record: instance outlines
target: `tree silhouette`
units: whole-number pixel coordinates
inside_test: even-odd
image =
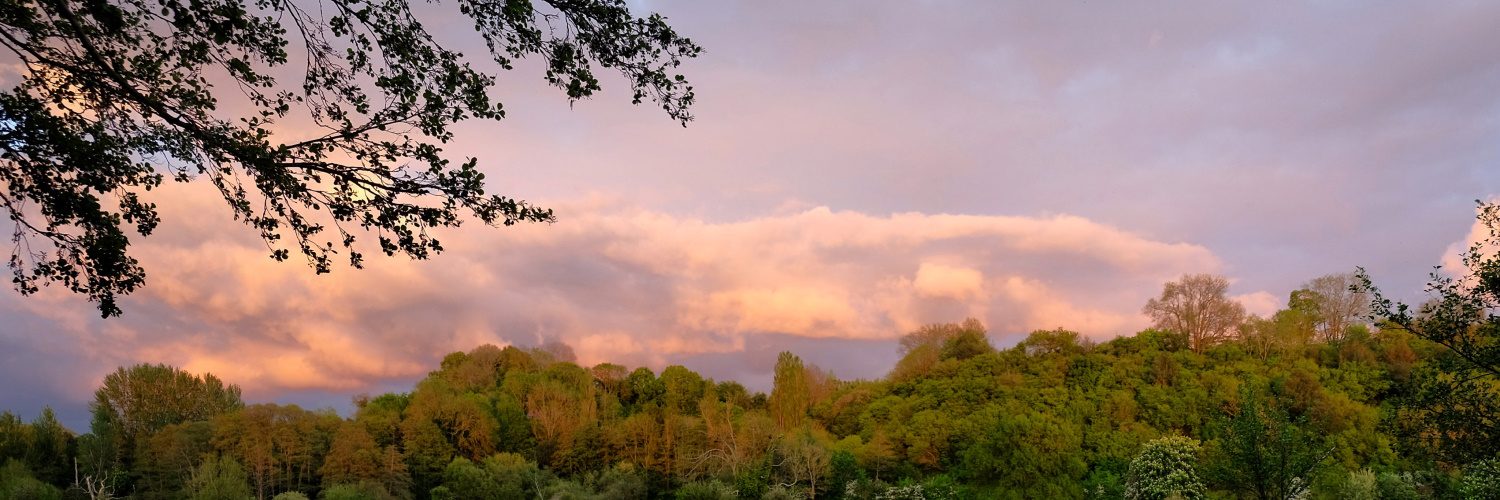
[[[1422,415],[1423,435],[1434,437],[1442,454],[1452,461],[1467,462],[1494,457],[1500,450],[1500,426],[1495,417],[1500,411],[1500,403],[1495,396],[1500,387],[1500,242],[1500,204],[1480,202],[1475,220],[1486,229],[1482,239],[1473,243],[1461,256],[1462,269],[1432,271],[1426,289],[1431,299],[1415,308],[1387,297],[1376,287],[1365,269],[1358,269],[1353,289],[1371,296],[1371,314],[1384,328],[1406,332],[1444,347],[1443,355],[1435,356],[1416,373],[1416,392],[1406,404]]]
[[[489,194],[475,158],[456,160],[443,154],[442,145],[454,138],[451,125],[467,119],[499,120],[505,109],[488,94],[497,79],[433,38],[407,0],[202,0],[38,0],[0,8],[0,44],[20,61],[24,74],[17,86],[0,92],[0,203],[12,224],[15,247],[9,260],[17,290],[28,295],[53,282],[89,297],[105,317],[121,314],[116,298],[143,285],[146,273],[129,251],[129,230],[147,237],[159,224],[158,209],[147,193],[169,178],[180,182],[206,178],[224,198],[236,218],[258,232],[276,261],[298,253],[319,273],[328,272],[337,253],[358,269],[365,258],[357,237],[373,235],[381,252],[422,259],[444,248],[429,229],[458,226],[469,216],[491,225],[553,221],[553,212],[510,197]],[[631,83],[634,103],[650,99],[683,124],[692,119],[693,90],[675,68],[702,50],[656,15],[636,18],[620,0],[457,0],[457,11],[471,21],[498,69],[510,70],[517,59],[541,57],[546,81],[577,101],[601,90],[595,67],[615,69]]]

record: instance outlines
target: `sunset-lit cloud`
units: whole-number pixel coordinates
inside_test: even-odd
[[[1493,255],[1499,248],[1500,241],[1496,241],[1493,231],[1500,228],[1491,228],[1483,221],[1476,218],[1463,238],[1453,242],[1445,248],[1439,260],[1444,271],[1453,276],[1464,276],[1470,271],[1463,257],[1477,248],[1482,255]],[[1486,202],[1491,204],[1500,203],[1500,198],[1492,197]]]
[[[365,270],[340,269],[320,277],[296,262],[271,262],[263,245],[241,226],[224,224],[210,192],[191,186],[168,186],[162,233],[139,244],[138,251],[152,278],[148,286],[127,299],[124,319],[80,321],[88,306],[68,295],[14,302],[37,313],[61,312],[52,326],[78,343],[81,357],[97,361],[100,369],[76,376],[93,378],[114,365],[143,361],[170,363],[197,372],[212,372],[245,387],[251,395],[310,389],[359,391],[386,380],[419,378],[445,353],[485,343],[529,345],[558,340],[573,345],[583,363],[613,361],[660,367],[686,355],[738,352],[764,335],[889,341],[925,323],[980,317],[999,335],[1065,326],[1099,338],[1130,333],[1145,325],[1137,308],[1165,281],[1183,273],[1218,271],[1221,260],[1200,245],[1152,240],[1075,216],[981,216],[909,213],[877,215],[817,208],[722,223],[643,209],[617,199],[593,198],[555,204],[564,217],[556,224],[497,229],[473,228],[444,236],[450,251],[430,261],[373,258]]]
[[[852,10],[838,3],[648,1],[630,5],[659,12],[707,51],[683,67],[696,89],[695,121],[685,129],[648,106],[632,106],[626,82],[604,72],[599,97],[570,104],[529,60],[501,75],[494,96],[506,105],[506,121],[460,125],[447,151],[452,158],[476,157],[492,192],[557,208],[556,224],[495,229],[473,226],[439,234],[448,252],[424,263],[369,255],[368,269],[317,276],[298,262],[279,263],[205,186],[170,185],[149,194],[165,220],[156,235],[131,241],[149,274],[147,285],[124,301],[125,317],[106,321],[75,296],[51,289],[31,298],[0,294],[0,407],[30,412],[54,403],[76,422],[95,383],[118,365],[159,361],[223,375],[261,401],[310,392],[309,403],[340,404],[355,392],[408,388],[447,352],[486,343],[524,345],[567,341],[582,361],[657,366],[682,362],[709,375],[766,384],[777,352],[788,348],[844,376],[879,376],[895,361],[895,337],[922,323],[980,318],[997,344],[1012,343],[1031,329],[1064,327],[1101,339],[1143,328],[1142,304],[1183,273],[1211,272],[1230,278],[1230,294],[1253,314],[1272,314],[1294,288],[1316,276],[1364,266],[1393,297],[1417,297],[1430,265],[1452,262],[1472,236],[1471,201],[1500,193],[1500,59],[1500,3],[1326,3],[1273,10],[1254,3],[1145,6],[1135,4],[869,1]],[[307,123],[286,121],[270,128],[284,139],[310,134]],[[483,54],[482,39],[443,32],[466,54]],[[0,60],[0,83],[13,84],[19,68]]]
[[[1242,294],[1231,297],[1242,305],[1248,314],[1264,317],[1269,317],[1282,307],[1286,301],[1278,298],[1277,296],[1265,291],[1258,291],[1254,292]]]

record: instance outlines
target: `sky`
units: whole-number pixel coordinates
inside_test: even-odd
[[[1164,283],[1187,273],[1218,273],[1231,279],[1230,293],[1254,313],[1269,314],[1308,279],[1364,266],[1392,294],[1416,301],[1428,270],[1452,258],[1473,233],[1474,201],[1500,195],[1500,10],[1495,2],[1317,2],[1272,10],[1263,3],[957,2],[706,2],[632,1],[636,12],[658,12],[707,50],[683,68],[699,94],[695,121],[684,129],[652,106],[632,106],[622,79],[606,77],[602,94],[570,105],[531,65],[503,74],[495,93],[509,111],[505,121],[463,124],[449,154],[478,157],[493,191],[556,209],[555,224],[500,228],[473,225],[440,234],[449,251],[428,261],[373,257],[365,268],[317,276],[299,262],[272,263],[262,243],[201,183],[171,185],[153,193],[164,223],[131,247],[148,271],[147,285],[123,301],[124,317],[102,320],[83,299],[52,289],[31,297],[0,292],[0,406],[29,418],[50,404],[73,429],[87,429],[87,403],[102,377],[119,366],[150,361],[215,374],[243,388],[247,402],[287,402],[347,411],[353,394],[408,390],[447,353],[485,344],[529,346],[551,341],[568,343],[584,364],[609,361],[658,369],[674,363],[765,391],[777,352],[789,350],[843,378],[879,378],[896,362],[896,338],[922,324],[980,318],[997,346],[1012,345],[1032,329],[1068,328],[1100,340],[1133,333],[1149,324],[1139,309]],[[444,31],[456,47],[480,54],[479,40]]]

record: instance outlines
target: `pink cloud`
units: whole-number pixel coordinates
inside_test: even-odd
[[[1485,245],[1484,243],[1491,238],[1491,229],[1484,224],[1484,222],[1476,219],[1470,226],[1467,234],[1461,239],[1453,242],[1445,248],[1439,262],[1445,272],[1455,276],[1461,276],[1467,274],[1467,267],[1463,261],[1463,255],[1478,245],[1482,253],[1491,254],[1500,249],[1494,248],[1493,244]],[[1500,197],[1491,197],[1488,203],[1500,203]]]
[[[917,270],[913,284],[918,292],[924,296],[939,297],[945,297],[957,300],[964,300],[977,297],[984,293],[984,277],[983,273],[975,269],[960,266],[950,266],[938,263],[923,262]]]
[[[1234,300],[1240,303],[1248,314],[1264,317],[1269,317],[1282,308],[1285,302],[1273,294],[1265,291],[1258,291],[1250,293],[1242,294],[1231,297]]]
[[[256,395],[303,389],[358,390],[383,381],[420,377],[444,353],[485,343],[534,345],[550,339],[571,343],[585,363],[611,361],[659,366],[689,354],[738,352],[761,335],[843,339],[892,339],[924,323],[980,317],[999,334],[1062,326],[1100,337],[1129,333],[1145,324],[1137,309],[1164,281],[1184,273],[1220,269],[1219,259],[1200,245],[1156,241],[1076,216],[1025,217],[903,213],[884,216],[816,207],[726,223],[668,214],[598,197],[554,204],[562,215],[558,224],[501,229],[472,228],[443,235],[451,251],[425,263],[396,258],[371,258],[367,269],[316,276],[300,264],[271,262],[259,242],[211,208],[212,196],[189,186],[169,186],[160,194],[168,211],[161,234],[146,239],[137,247],[151,277],[147,286],[128,299],[125,319],[79,322],[88,306],[64,295],[22,300],[33,313],[55,319],[100,365],[99,376],[116,364],[162,362],[222,375]]]

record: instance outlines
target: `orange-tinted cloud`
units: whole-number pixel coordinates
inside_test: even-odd
[[[1495,193],[1500,73],[1492,48],[1500,34],[1500,3],[1325,4],[1296,10],[1208,4],[1144,10],[1129,4],[869,1],[854,16],[835,3],[662,1],[648,4],[709,50],[685,68],[699,92],[698,120],[685,129],[629,99],[628,84],[607,76],[600,98],[572,106],[541,79],[534,60],[499,79],[507,121],[463,124],[448,153],[477,158],[495,192],[559,201],[561,221],[553,226],[442,234],[450,252],[427,264],[372,258],[369,270],[316,277],[295,263],[273,264],[251,232],[232,223],[221,202],[174,185],[157,194],[168,226],[135,247],[151,272],[150,284],[128,302],[128,317],[106,322],[68,293],[0,298],[0,406],[28,398],[49,384],[67,386],[49,393],[86,395],[101,374],[122,363],[161,361],[221,371],[262,394],[304,387],[344,391],[383,380],[398,388],[421,374],[443,352],[484,342],[533,344],[548,338],[572,342],[581,358],[656,364],[688,358],[741,363],[744,373],[767,373],[777,349],[888,345],[891,336],[922,322],[981,316],[1002,341],[1034,327],[1072,327],[1100,337],[1139,327],[1139,304],[1183,272],[1222,272],[1238,279],[1233,288],[1251,310],[1272,308],[1287,289],[1329,270],[1365,265],[1391,292],[1416,294],[1432,258],[1467,229],[1468,200]],[[483,55],[481,40],[453,31],[456,50]],[[589,189],[630,195],[629,205],[585,197]],[[293,141],[308,124],[288,119],[274,129]],[[20,67],[0,65],[0,84],[14,84]],[[239,111],[230,91],[217,110],[229,119]]]
[[[1448,245],[1444,250],[1439,261],[1444,271],[1452,276],[1466,276],[1469,271],[1462,257],[1478,247],[1481,255],[1494,255],[1500,248],[1495,247],[1500,241],[1493,241],[1492,229],[1476,218],[1470,226],[1468,232],[1463,238]],[[1491,197],[1487,203],[1500,203],[1500,198]]]
[[[358,391],[381,381],[419,378],[444,353],[485,343],[534,345],[548,339],[571,343],[584,363],[612,361],[659,366],[693,354],[738,352],[763,335],[837,339],[892,339],[922,324],[979,316],[999,335],[1056,327],[1073,328],[1098,337],[1129,333],[1145,324],[1138,307],[1165,281],[1183,273],[1218,270],[1219,259],[1199,245],[1155,241],[1075,216],[1018,217],[906,213],[883,216],[818,208],[728,222],[670,215],[598,197],[556,205],[563,216],[557,224],[500,229],[473,227],[443,235],[450,251],[428,262],[375,257],[364,270],[341,269],[321,277],[300,264],[271,262],[264,246],[242,227],[227,223],[212,194],[192,186],[169,186],[159,196],[169,200],[163,231],[135,247],[151,275],[147,286],[129,298],[124,319],[82,321],[88,306],[62,293],[18,302],[33,314],[52,318],[100,368],[94,377],[118,364],[165,361],[191,370],[213,372],[244,386],[252,395],[307,389]]]

